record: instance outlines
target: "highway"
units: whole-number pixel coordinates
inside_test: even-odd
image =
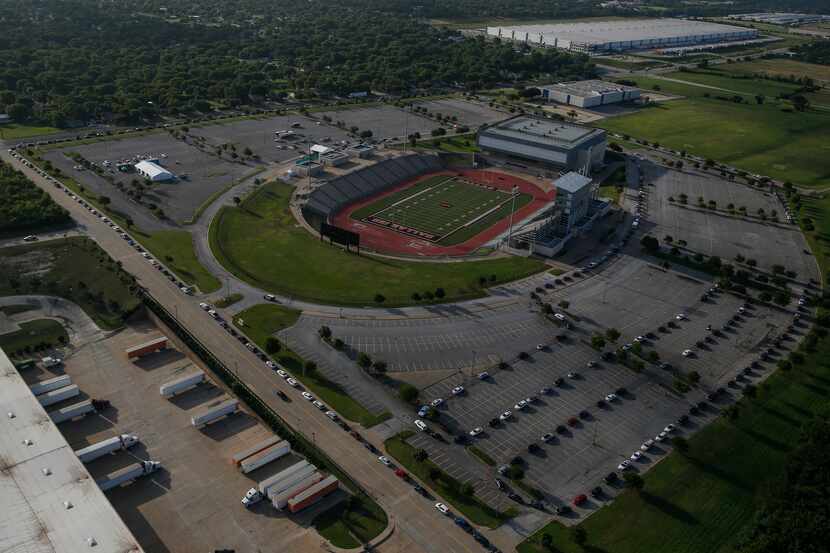
[[[238,341],[225,331],[198,306],[198,300],[182,294],[168,279],[122,239],[108,226],[34,171],[15,159],[4,149],[0,157],[23,172],[59,204],[68,209],[80,227],[114,259],[123,263],[123,268],[130,273],[198,339],[292,427],[303,434],[333,459],[369,492],[386,511],[395,527],[392,537],[378,548],[383,551],[468,552],[480,553],[484,550],[473,538],[436,510],[433,502],[422,497],[361,445],[310,403],[305,401]],[[504,549],[513,549],[515,540],[506,538],[503,532],[481,532]],[[280,389],[295,399],[290,403],[283,402],[274,393]]]

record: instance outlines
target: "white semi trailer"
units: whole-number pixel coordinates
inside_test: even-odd
[[[240,467],[242,473],[247,474],[289,453],[292,449],[288,441],[281,441],[249,457],[241,462]]]
[[[301,492],[316,484],[323,479],[323,475],[319,472],[316,471],[305,478],[287,489],[276,494],[272,494],[271,499],[273,507],[279,510],[283,509],[288,505],[288,500],[294,497]]]
[[[80,394],[80,390],[78,386],[73,384],[74,385],[67,386],[41,394],[37,398],[41,405],[44,407],[55,404],[70,398],[78,396]]]
[[[316,467],[312,465],[309,465],[282,479],[276,482],[271,484],[265,492],[266,496],[270,499],[279,494],[292,487],[314,473],[316,471]]]
[[[91,400],[85,400],[48,413],[55,425],[66,421],[73,420],[91,413],[95,413],[96,410]]]
[[[160,394],[162,397],[169,398],[195,387],[206,380],[205,373],[200,370],[200,371],[180,377],[169,382],[165,383],[160,386]]]
[[[308,461],[302,460],[295,464],[272,476],[263,481],[258,484],[258,490],[264,494],[267,492],[268,488],[284,479],[294,473],[307,467],[314,467]]]
[[[141,462],[125,467],[106,476],[95,481],[103,492],[132,482],[142,476],[150,474],[157,471],[161,467],[161,463],[156,461],[141,461]]]
[[[82,463],[88,463],[94,460],[117,451],[125,450],[139,443],[139,439],[136,435],[127,434],[123,434],[101,441],[74,452]]]
[[[192,417],[191,420],[192,425],[197,428],[201,428],[218,420],[223,417],[228,416],[234,413],[238,410],[238,401],[235,399],[228,399],[218,404],[208,408],[200,414]]]
[[[30,389],[35,396],[41,395],[47,392],[71,385],[71,379],[69,375],[63,375],[39,382],[30,386]]]

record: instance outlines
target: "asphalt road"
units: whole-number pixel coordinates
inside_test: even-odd
[[[97,243],[114,259],[123,263],[124,269],[134,275],[141,284],[228,367],[237,372],[238,376],[287,422],[314,442],[366,489],[388,513],[396,528],[394,536],[383,548],[397,549],[402,539],[408,544],[406,551],[443,552],[483,551],[481,546],[436,510],[431,502],[423,498],[339,427],[307,401],[294,401],[289,404],[277,398],[275,391],[279,389],[294,397],[299,396],[239,342],[220,327],[198,307],[198,300],[184,295],[111,229],[34,171],[25,167],[3,150],[0,157],[23,172],[50,195],[60,205],[64,206]],[[488,538],[505,550],[511,550],[520,537],[498,532],[486,532]]]

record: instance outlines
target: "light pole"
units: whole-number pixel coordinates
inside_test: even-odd
[[[508,249],[510,246],[510,242],[512,238],[512,233],[513,223],[515,208],[515,203],[518,187],[514,186],[512,190],[511,209],[510,217],[509,222],[509,229],[508,234],[507,243]]]

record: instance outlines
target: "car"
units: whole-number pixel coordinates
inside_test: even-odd
[[[687,315],[684,313],[678,313],[675,317],[676,320],[685,320],[687,319]]]
[[[479,427],[477,427],[469,431],[469,436],[474,437],[478,436],[479,435],[483,432],[483,428]]]
[[[572,427],[575,427],[578,423],[579,422],[577,417],[570,417],[567,422],[568,425]]]
[[[211,308],[209,304],[202,302],[198,304],[200,308],[206,311],[209,311]]]
[[[38,239],[38,237],[34,235],[28,235],[23,238],[24,243],[25,242],[30,242],[37,241]]]
[[[621,350],[624,351],[628,351],[633,347],[632,344],[628,343],[627,343],[622,346],[621,345]]]
[[[272,369],[276,369],[277,367],[277,366],[273,361],[269,360],[265,360],[265,364],[268,368]]]
[[[309,401],[314,401],[314,399],[315,399],[313,395],[306,391],[303,391],[301,394],[303,398],[304,398]]]
[[[610,472],[610,473],[606,475],[603,479],[606,483],[610,484],[617,481],[618,479],[618,475],[614,472]]]
[[[514,409],[518,411],[525,410],[523,409],[527,408],[528,404],[526,400],[521,400],[514,405]]]
[[[588,361],[587,363],[587,367],[589,368],[593,368],[597,366],[597,363],[594,361]]]
[[[645,336],[640,335],[635,338],[634,337],[634,342],[641,343],[645,341],[646,340]]]
[[[581,410],[579,414],[579,418],[584,419],[589,419],[590,417],[590,413],[586,410]]]
[[[276,296],[272,294],[265,294],[264,297],[265,300],[270,301],[276,301]]]
[[[490,374],[486,371],[484,371],[478,374],[478,378],[481,380],[485,380],[489,378]]]
[[[545,346],[542,344],[537,344],[536,348],[538,352],[544,350]]]
[[[318,400],[314,400],[313,402],[312,400],[312,404],[320,410],[322,411],[326,411],[328,409],[327,408],[323,403]]]
[[[290,378],[290,377],[286,379],[286,383],[292,387],[296,388],[297,387],[299,386],[298,382],[293,378]]]
[[[689,357],[694,354],[693,350],[689,349],[686,349],[682,351],[682,355],[685,357]]]
[[[654,440],[649,439],[641,445],[640,450],[644,452],[646,452],[650,450],[654,444]]]
[[[289,375],[285,370],[281,369],[277,369],[276,371],[279,376],[283,378],[288,378],[289,376]]]
[[[684,414],[685,415],[681,415],[678,420],[678,424],[685,425],[689,422],[689,416]]]
[[[564,378],[560,377],[559,377],[555,379],[554,384],[555,386],[559,387],[563,386],[565,382]]]
[[[604,400],[601,399],[596,402],[596,406],[599,408],[603,408],[607,407],[607,402]]]
[[[500,420],[504,421],[512,417],[512,413],[510,410],[506,410],[508,411],[503,412],[499,417]]]
[[[210,308],[207,312],[209,316],[215,319],[218,319],[219,315],[218,314],[215,310],[211,309]]]
[[[421,420],[417,419],[414,421],[414,425],[420,430],[423,431],[427,431],[428,427],[426,423]]]
[[[567,374],[568,378],[574,379],[578,379],[580,378],[580,374],[578,372],[572,371]]]
[[[643,455],[644,454],[640,451],[634,451],[630,457],[631,462],[632,461],[636,461],[640,459]]]
[[[440,512],[445,515],[449,515],[449,508],[443,503],[439,502],[435,504],[435,508]]]
[[[572,511],[571,507],[567,505],[563,505],[556,508],[556,514],[562,516],[560,515],[565,515],[571,513]]]
[[[541,441],[545,443],[549,443],[551,441],[555,438],[554,434],[550,433],[545,433],[545,434],[541,436]]]
[[[674,424],[668,424],[664,429],[665,432],[669,433],[673,432],[676,428]]]
[[[518,503],[522,504],[525,502],[524,501],[521,496],[513,492],[512,492],[508,494],[508,498]]]
[[[631,461],[627,459],[625,460],[624,460],[619,464],[617,468],[622,471],[629,470],[632,466]]]
[[[553,317],[560,321],[565,321],[565,316],[559,313],[555,313]]]
[[[284,401],[289,401],[289,399],[287,395],[282,391],[277,389],[276,394],[279,397]]]
[[[495,482],[495,483],[498,489],[503,491],[504,490],[505,490],[507,486],[506,485],[501,479],[497,478],[496,477]]]
[[[540,389],[540,394],[545,395],[549,395],[553,393],[553,389],[550,387],[544,387]]]
[[[502,465],[498,467],[497,472],[501,475],[506,475],[509,471],[510,467],[506,465]]]
[[[470,529],[470,526],[468,522],[464,519],[460,517],[456,517],[454,520],[454,523],[465,530]]]
[[[325,415],[333,421],[337,421],[338,417],[335,411],[330,410],[325,412]]]
[[[615,393],[611,393],[607,395],[606,394],[605,399],[606,401],[610,402],[614,401],[618,399],[618,397]]]
[[[437,398],[433,400],[430,405],[433,407],[437,407],[441,405],[443,403],[443,399],[441,398]]]
[[[388,457],[384,456],[379,456],[377,460],[387,467],[391,466],[392,462],[391,461]]]
[[[463,386],[455,386],[451,391],[452,394],[456,396],[460,395],[464,393],[465,389]]]
[[[574,506],[578,506],[584,504],[587,500],[587,496],[584,494],[580,494],[576,496],[575,496],[573,500],[573,504]]]
[[[567,428],[563,425],[558,425],[556,428],[556,432],[559,434],[564,434],[567,432]]]

